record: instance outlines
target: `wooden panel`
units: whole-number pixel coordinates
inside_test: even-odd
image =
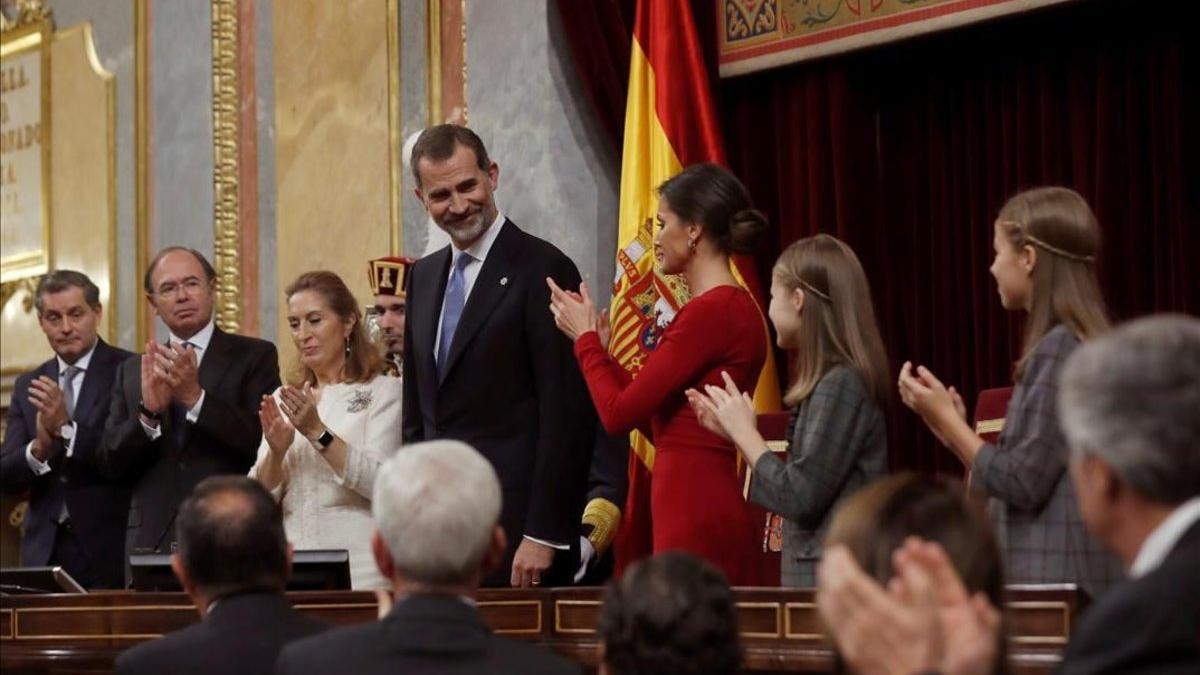
[[[184,594],[115,592],[82,595],[12,596],[0,598],[0,668],[42,672],[109,671],[118,652],[131,644],[200,620],[190,601]],[[833,666],[833,652],[823,636],[812,589],[759,589],[734,589],[742,634],[743,668],[755,671],[827,672]],[[486,621],[496,633],[541,644],[589,668],[597,665],[598,636],[595,629],[602,603],[602,590],[595,587],[535,590],[480,590],[476,601]],[[1014,673],[1051,673],[1059,661],[1062,647],[1086,598],[1072,587],[1010,587],[1008,608],[1013,635],[1011,657]],[[289,599],[302,613],[332,624],[345,625],[375,620],[378,605],[372,592],[318,592],[289,593]]]

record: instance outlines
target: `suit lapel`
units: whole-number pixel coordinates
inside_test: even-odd
[[[510,286],[509,280],[514,277],[513,259],[519,232],[511,222],[506,220],[490,250],[476,279],[455,332],[446,363],[440,370],[440,384],[444,382],[448,373],[452,370],[469,343],[496,307]]]
[[[207,391],[215,390],[221,379],[225,371],[226,357],[226,351],[229,345],[226,335],[220,329],[215,327],[198,371],[198,377],[201,388]]]
[[[99,390],[107,383],[111,386],[112,378],[110,358],[112,353],[102,339],[97,338],[97,343],[87,370],[84,375],[83,385],[76,398],[74,413],[74,421],[86,421],[91,414],[93,406],[99,394]]]
[[[413,296],[410,300],[413,312],[410,325],[413,332],[415,354],[405,356],[418,359],[420,364],[417,371],[421,390],[432,394],[436,390],[437,378],[435,350],[437,335],[440,328],[440,319],[450,261],[450,245],[430,254],[427,274],[436,275],[421,285],[430,288],[428,295],[423,298],[417,295],[421,286],[414,285]]]

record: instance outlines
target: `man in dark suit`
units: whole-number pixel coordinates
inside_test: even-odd
[[[119,364],[134,355],[104,342],[96,333],[103,316],[98,287],[83,273],[59,269],[43,276],[34,294],[39,324],[56,356],[16,379],[0,459],[0,486],[6,494],[30,493],[23,529],[20,561],[26,566],[60,566],[87,588],[122,588],[125,523],[130,499],[128,485],[105,478],[97,469],[97,453]]]
[[[372,503],[376,529],[372,536],[372,549],[381,574],[392,581],[395,606],[388,608],[386,594],[381,600],[381,621],[341,628],[289,645],[281,653],[276,672],[282,675],[353,673],[357,675],[419,673],[440,675],[478,673],[553,675],[579,672],[579,667],[540,647],[495,636],[484,622],[472,598],[485,571],[503,562],[506,535],[497,521],[501,511],[501,487],[490,462],[464,443],[446,440],[407,446],[381,466],[376,478]]]
[[[511,537],[505,564],[483,582],[487,585],[569,584],[578,566],[579,528],[596,417],[568,340],[556,330],[549,309],[548,276],[565,288],[577,288],[581,279],[575,265],[553,245],[524,232],[499,212],[493,196],[500,174],[477,135],[464,127],[446,124],[425,130],[413,149],[412,164],[417,181],[416,192],[439,227],[450,235],[451,244],[414,264],[409,285],[404,367],[403,437],[406,443],[442,438],[462,440],[476,447],[495,467],[505,494],[501,523]]]
[[[1132,322],[1081,346],[1064,365],[1059,392],[1060,419],[1072,453],[1071,471],[1082,516],[1091,533],[1122,560],[1129,571],[1129,580],[1102,595],[1085,613],[1068,644],[1060,673],[1200,673],[1200,414],[1200,319],[1181,316],[1156,316]]]
[[[297,613],[283,595],[291,564],[292,550],[285,537],[280,505],[257,481],[236,475],[205,478],[181,505],[177,519],[178,551],[171,556],[172,568],[203,618],[199,623],[129,649],[117,658],[116,672],[123,675],[173,673],[178,675],[220,673],[224,675],[272,674],[277,656],[285,644],[324,631],[328,626]]]
[[[190,248],[170,247],[159,253],[148,267],[144,281],[147,300],[171,334],[166,345],[150,341],[140,359],[127,360],[119,371],[99,457],[102,469],[111,477],[132,480],[134,487],[128,522],[126,553],[170,552],[175,541],[174,523],[178,506],[195,485],[210,475],[230,473],[245,474],[254,462],[262,434],[258,414],[261,398],[280,386],[276,348],[270,342],[223,332],[213,322],[214,270],[203,256]]]

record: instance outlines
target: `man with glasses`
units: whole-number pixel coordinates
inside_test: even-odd
[[[22,527],[21,564],[29,567],[60,566],[86,588],[120,588],[123,584],[123,550],[129,491],[125,483],[108,480],[98,471],[96,455],[109,407],[112,385],[120,364],[134,354],[109,345],[97,335],[103,314],[98,287],[82,272],[56,269],[40,279],[34,298],[38,321],[55,356],[32,371],[16,378],[0,458],[0,489],[9,494],[27,493],[29,506]]]
[[[215,270],[197,250],[171,246],[158,253],[148,267],[143,283],[147,301],[170,333],[167,342],[148,341],[141,357],[124,362],[118,375],[100,454],[100,466],[110,477],[132,480],[133,488],[126,541],[126,553],[171,553],[175,541],[174,524],[179,504],[203,478],[217,474],[245,474],[255,460],[262,430],[258,415],[261,399],[280,386],[277,351],[270,342],[224,332],[213,321]]]

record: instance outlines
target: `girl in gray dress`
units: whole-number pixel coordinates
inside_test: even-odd
[[[749,499],[784,518],[781,581],[784,586],[814,587],[822,540],[837,503],[887,471],[887,450],[883,409],[889,387],[887,360],[873,310],[868,282],[859,260],[850,247],[836,238],[823,234],[796,241],[782,253],[773,270],[769,316],[777,334],[777,345],[794,352],[796,376],[783,400],[792,408],[786,460],[772,454],[758,431],[750,394],[739,392],[727,375],[725,389],[709,386],[705,392],[689,391],[688,398],[705,428],[732,440],[752,468]]]
[[[1016,385],[1007,408],[1005,425],[997,444],[985,443],[966,422],[965,405],[953,387],[946,388],[930,370],[905,362],[898,379],[901,398],[969,469],[971,490],[989,497],[989,511],[1006,556],[1009,583],[1076,583],[1094,597],[1123,576],[1118,562],[1087,533],[1079,513],[1069,473],[1067,446],[1058,421],[1056,401],[1058,375],[1064,362],[1080,342],[1107,331],[1110,326],[1094,268],[1100,242],[1100,228],[1087,202],[1075,191],[1060,187],[1040,187],[1017,194],[1003,206],[994,224],[994,260],[990,269],[1005,309],[1027,313],[1023,354],[1015,367]]]

